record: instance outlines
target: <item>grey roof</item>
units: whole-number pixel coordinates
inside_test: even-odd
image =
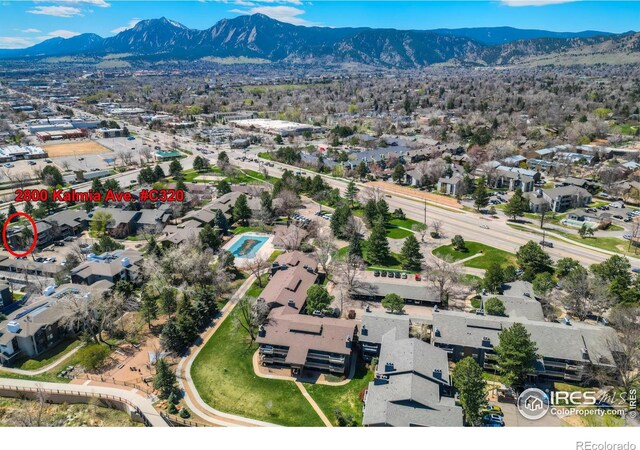
[[[382,343],[382,337],[391,330],[396,330],[396,335],[398,339],[405,339],[409,338],[410,319],[408,315],[400,315],[383,312],[370,312],[362,314],[362,325],[360,329],[359,340],[362,342],[374,343],[378,344]]]
[[[415,372],[426,378],[433,379],[434,382],[442,384],[449,384],[448,356],[446,352],[415,338],[397,338],[397,331],[394,329],[388,332],[383,336],[377,371],[378,374],[391,375],[407,372]],[[441,376],[434,375],[436,370],[440,371]]]
[[[97,212],[103,212],[111,215],[112,219],[112,224],[107,228],[116,227],[121,224],[128,224],[135,221],[140,214],[140,211],[132,211],[124,210],[120,208],[97,208],[94,213],[94,217]]]
[[[545,195],[552,199],[555,199],[559,197],[570,196],[575,196],[580,195],[583,197],[591,197],[591,194],[586,190],[582,188],[577,186],[570,185],[566,186],[557,187],[550,189],[544,189],[543,191]]]
[[[462,426],[462,409],[456,406],[453,398],[442,396],[442,388],[449,385],[448,359],[446,352],[417,339],[396,339],[396,329],[384,334],[375,381],[369,384],[365,402],[363,425],[414,426]],[[392,371],[388,363],[393,363]],[[436,376],[436,368],[441,373]]]
[[[50,224],[56,223],[59,226],[67,226],[73,228],[82,224],[83,222],[88,220],[88,213],[81,209],[68,209],[56,213],[43,219],[42,220]]]
[[[155,225],[159,223],[164,223],[168,220],[171,215],[170,211],[163,209],[143,209],[139,211],[141,212],[140,216],[136,222],[140,225]]]
[[[493,297],[500,299],[503,303],[505,307],[505,315],[512,318],[523,318],[534,321],[540,321],[544,322],[544,316],[541,303],[533,298],[533,288],[531,283],[524,281],[518,280],[503,285],[503,295],[494,295],[488,294],[483,297],[483,301]],[[524,295],[529,293],[529,297]]]
[[[372,283],[362,282],[358,283],[353,287],[352,292],[356,295],[380,297],[384,297],[388,294],[395,293],[406,300],[416,300],[437,303],[441,302],[438,292],[433,288],[429,287],[422,283],[411,280],[398,280],[395,282],[384,281],[384,277]]]
[[[544,316],[541,304],[535,300],[518,297],[513,297],[502,295],[486,295],[483,298],[484,302],[490,298],[495,297],[501,300],[505,307],[505,316],[512,318],[522,318],[534,321],[544,321]]]
[[[537,344],[539,356],[543,358],[554,358],[575,361],[584,361],[582,351],[583,347],[587,349],[590,361],[595,364],[608,365],[614,364],[611,347],[618,345],[618,340],[614,330],[609,327],[579,323],[568,325],[552,322],[533,321],[522,318],[487,316],[480,316],[468,313],[452,311],[439,311],[433,313],[433,342],[441,344],[477,348],[488,347],[482,343],[484,337],[489,338],[489,348],[497,345],[499,341],[499,333],[517,322],[522,323],[530,334],[533,341]]]
[[[407,373],[390,378],[387,383],[378,384],[374,381],[369,383],[363,419],[363,425],[367,426],[376,425],[385,425],[397,427],[422,426],[455,426],[462,427],[462,408],[455,406],[454,398],[440,397],[438,385],[414,374]]]

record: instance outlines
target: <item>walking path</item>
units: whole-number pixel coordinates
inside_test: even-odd
[[[7,372],[16,374],[20,375],[33,376],[42,374],[49,371],[72,357],[75,353],[79,351],[82,346],[80,345],[69,352],[60,358],[45,366],[36,370],[28,370],[12,368],[7,368],[3,367],[0,371],[0,377],[3,372]]]
[[[309,403],[327,427],[333,427],[332,423],[329,420],[324,413],[313,399],[308,393],[302,383],[298,381],[295,381],[295,384],[301,392],[303,396]]]
[[[72,384],[40,382],[18,379],[3,379],[0,379],[0,392],[4,391],[17,392],[44,392],[51,395],[74,396],[88,398],[100,398],[130,405],[136,409],[147,420],[149,425],[155,427],[165,427],[169,426],[166,422],[155,409],[151,400],[145,396],[140,395],[136,390],[123,389],[100,385],[82,384]]]
[[[473,255],[468,257],[454,262],[453,265],[462,265],[466,262],[475,258],[477,258],[485,255],[483,254],[485,253],[477,253]]]
[[[181,359],[177,367],[176,374],[180,385],[184,392],[184,398],[185,402],[192,412],[206,422],[223,426],[278,426],[270,423],[221,412],[208,405],[200,396],[195,386],[191,377],[191,366],[200,351],[234,309],[237,303],[245,294],[252,285],[255,280],[255,276],[251,275],[241,286],[222,309],[213,326],[201,334],[187,356]]]

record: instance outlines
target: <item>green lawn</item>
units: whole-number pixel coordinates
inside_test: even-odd
[[[201,397],[208,404],[221,411],[287,426],[321,426],[324,424],[292,381],[264,379],[255,375],[252,365],[252,357],[258,346],[254,344],[250,345],[244,332],[236,323],[233,317],[228,317],[199,353],[192,365],[191,375]]]
[[[17,363],[15,367],[24,370],[36,370],[54,362],[70,352],[74,349],[81,345],[81,341],[71,338],[69,338],[64,340],[54,347],[46,351],[32,359],[26,359]]]
[[[341,386],[332,386],[313,384],[305,384],[305,388],[320,407],[327,417],[334,425],[338,425],[335,413],[336,409],[341,410],[344,415],[354,417],[359,425],[362,426],[363,408],[363,404],[360,398],[361,393],[374,378],[374,373],[365,366],[359,362],[354,378],[348,384]]]
[[[395,226],[400,227],[406,228],[411,230],[414,225],[417,225],[422,223],[411,219],[392,219],[391,221],[390,219],[390,224]]]
[[[258,280],[254,281],[254,282],[251,287],[247,290],[246,295],[246,297],[257,298],[258,298],[266,285],[268,281],[269,276],[268,274],[264,274],[260,277],[262,281],[262,287],[259,286]]]
[[[398,228],[391,226],[387,226],[386,229],[386,234],[387,238],[392,239],[403,239],[407,237],[412,234],[412,231],[409,231],[402,228]]]
[[[237,235],[248,232],[257,232],[261,230],[257,227],[243,226],[238,226],[232,231],[234,235]]]
[[[285,252],[282,250],[274,250],[270,256],[268,260],[269,263],[273,263],[277,258],[279,256]]]
[[[444,245],[433,250],[433,254],[441,258],[447,256],[454,261],[458,261],[475,255],[482,252],[483,255],[472,259],[462,264],[466,267],[483,269],[487,269],[491,263],[498,262],[504,267],[510,264],[515,264],[515,256],[511,253],[501,250],[476,242],[468,241],[466,244],[466,251],[458,251],[454,250],[452,245]]]

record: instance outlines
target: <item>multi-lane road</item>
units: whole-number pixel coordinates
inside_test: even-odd
[[[454,210],[432,204],[425,204],[419,199],[415,199],[382,189],[391,210],[402,208],[408,218],[423,222],[426,208],[427,225],[436,219],[440,221],[446,235],[461,234],[466,240],[477,241],[513,253],[522,245],[531,240],[539,241],[541,237],[537,234],[509,227],[504,218],[481,218],[478,214],[460,210]],[[261,149],[253,149],[249,152],[252,157],[244,160],[240,157],[247,155],[245,151],[230,149],[228,145],[218,146],[204,145],[184,136],[177,136],[159,131],[154,131],[128,123],[128,128],[137,133],[139,139],[144,139],[150,144],[166,148],[177,144],[180,148],[189,150],[193,155],[181,161],[184,169],[192,167],[193,157],[199,155],[215,161],[219,150],[226,150],[233,164],[246,169],[261,170],[263,163],[256,155]],[[572,257],[587,265],[600,262],[608,258],[612,253],[569,240],[551,232],[549,236],[553,237],[554,247],[546,249],[553,258]],[[322,175],[326,182],[333,188],[337,188],[344,192],[348,182],[343,179]],[[112,176],[120,181],[121,186],[128,186],[130,181],[137,178],[138,170]],[[267,169],[271,175],[279,176],[286,170],[301,170],[295,167],[277,163]],[[634,267],[640,267],[640,259],[628,257]],[[73,187],[80,190],[89,188],[90,183]],[[361,191],[368,188],[367,184],[358,184]],[[206,147],[209,153],[203,154],[198,148]],[[74,109],[77,115],[88,114],[78,109]]]

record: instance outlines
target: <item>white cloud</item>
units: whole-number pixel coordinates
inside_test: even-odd
[[[80,34],[80,33],[68,30],[56,30],[47,34],[46,38],[60,37],[64,38],[68,38],[76,36]]]
[[[105,8],[112,6],[105,0],[31,0],[36,3],[41,3],[45,2],[49,3],[66,4],[79,5],[77,6],[84,5],[88,5]]]
[[[0,48],[5,49],[18,49],[25,48],[31,46],[34,42],[28,38],[20,37],[6,37],[0,36]]]
[[[250,15],[260,13],[279,21],[297,25],[303,25],[308,26],[317,25],[299,16],[300,16],[306,12],[304,10],[290,6],[257,6],[247,10],[235,9],[228,11],[233,13]]]
[[[576,0],[501,0],[501,3],[505,5],[514,7],[533,6],[541,6],[568,3],[578,1]]]
[[[20,30],[21,32],[26,33],[41,33],[41,30],[34,28],[28,28],[26,29]]]
[[[29,13],[39,15],[44,15],[60,17],[67,18],[75,16],[82,16],[82,12],[79,8],[64,6],[36,6],[34,9],[26,11]]]
[[[115,34],[119,33],[126,30],[134,27],[141,19],[135,18],[129,21],[127,25],[113,29],[113,30],[110,31]]]

